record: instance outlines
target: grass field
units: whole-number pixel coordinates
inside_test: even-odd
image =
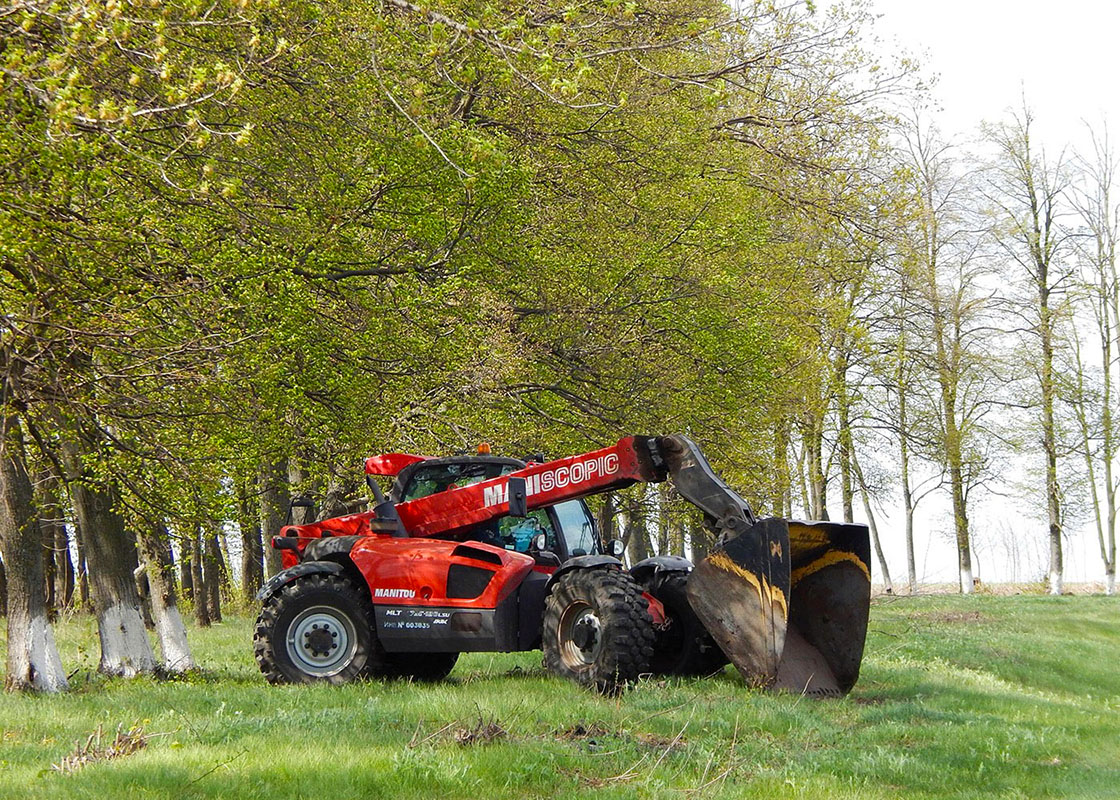
[[[547,797],[904,798],[1120,798],[1120,600],[1101,597],[886,597],[875,601],[862,678],[851,696],[841,701],[817,701],[750,691],[730,669],[715,678],[644,682],[619,699],[604,699],[542,672],[539,653],[464,656],[446,684],[375,683],[342,687],[270,687],[263,682],[250,655],[250,620],[240,617],[192,635],[204,672],[182,681],[108,681],[96,675],[97,639],[93,620],[80,616],[56,628],[75,690],[62,697],[0,696],[0,798],[175,798],[309,798],[470,798],[474,800]],[[106,742],[119,726],[143,725],[149,743],[134,754],[90,765],[67,775],[51,769],[100,726]]]

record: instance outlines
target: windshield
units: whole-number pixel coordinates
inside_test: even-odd
[[[578,500],[574,500],[556,504],[553,509],[570,557],[592,554],[597,550],[593,524],[592,520],[583,502]]]

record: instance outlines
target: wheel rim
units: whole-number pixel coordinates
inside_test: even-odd
[[[304,610],[297,616],[289,627],[286,639],[286,651],[293,664],[304,673],[318,677],[328,677],[339,673],[348,666],[354,655],[357,643],[356,631],[350,619],[338,610],[328,606],[316,606]]]
[[[603,642],[602,625],[595,609],[587,603],[575,602],[564,611],[558,627],[559,653],[565,665],[571,669],[586,669],[595,663],[601,651]]]

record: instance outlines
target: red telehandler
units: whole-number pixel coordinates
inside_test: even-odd
[[[377,505],[370,511],[282,529],[271,545],[283,551],[284,569],[269,580],[258,595],[263,605],[255,630],[253,650],[269,682],[344,682],[365,677],[404,677],[439,681],[451,671],[460,652],[542,650],[548,670],[610,694],[644,674],[704,674],[730,661],[751,684],[817,695],[848,693],[858,677],[868,618],[870,589],[868,529],[863,525],[756,518],[749,505],[717,476],[692,440],[679,436],[630,436],[602,450],[546,462],[480,455],[428,458],[397,453],[368,458],[364,469]],[[670,479],[680,496],[697,506],[719,538],[717,548],[695,566],[680,556],[655,556],[625,569],[617,540],[602,547],[593,518],[581,498],[634,484]],[[374,476],[396,477],[386,498]]]

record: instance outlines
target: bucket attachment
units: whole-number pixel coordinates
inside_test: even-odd
[[[849,691],[857,679],[865,641],[870,598],[870,546],[866,525],[819,522],[805,523],[772,518],[759,521],[725,543],[697,565],[689,577],[687,592],[694,611],[725,654],[750,684],[816,696],[841,696]]]
[[[773,518],[760,521],[712,553],[695,567],[689,577],[686,589],[691,606],[709,633],[750,684],[769,687],[778,671],[787,637],[788,604],[790,569],[787,524],[785,520]]]
[[[864,524],[790,521],[788,525],[791,555],[791,600],[786,645],[776,678],[775,688],[815,695],[842,695],[848,693],[857,680],[864,648],[870,606],[870,547],[868,527]]]
[[[758,520],[747,503],[715,473],[698,447],[686,436],[657,437],[650,450],[659,454],[678,493],[703,512],[707,524],[721,533],[721,544],[692,570],[686,589],[693,610],[715,641],[750,684],[820,696],[846,695],[857,679],[865,641],[870,599],[870,540],[866,524],[788,521],[777,518]]]

